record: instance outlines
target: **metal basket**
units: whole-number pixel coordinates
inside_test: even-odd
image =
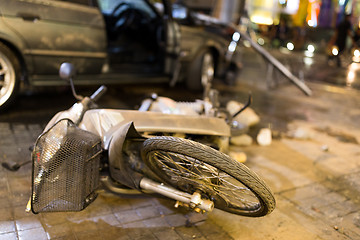
[[[45,212],[74,211],[80,211],[90,204],[98,196],[95,192],[99,184],[99,170],[101,147],[101,139],[94,134],[83,130],[79,128],[69,119],[63,119],[58,122],[52,127],[37,139],[32,155],[33,166],[31,208],[34,213]]]

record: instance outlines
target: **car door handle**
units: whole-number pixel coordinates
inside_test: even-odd
[[[32,14],[33,13],[20,12],[18,14],[17,12],[17,17],[21,17],[23,20],[28,21],[35,21],[40,20],[40,16]]]

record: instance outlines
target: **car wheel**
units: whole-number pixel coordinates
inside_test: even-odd
[[[201,90],[205,88],[208,84],[211,84],[214,78],[215,69],[214,58],[212,54],[209,50],[203,50],[194,60],[191,65],[188,72],[187,81],[187,87],[192,90]]]
[[[0,42],[0,110],[2,110],[9,106],[14,100],[19,88],[20,70],[20,64],[17,58],[13,52],[6,46]]]

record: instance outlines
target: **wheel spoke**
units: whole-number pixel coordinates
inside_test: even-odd
[[[234,199],[236,205],[243,208],[252,209],[259,206],[259,203],[255,200],[257,199],[249,189],[242,185],[237,185],[230,181],[234,179],[229,174],[219,171],[215,168],[209,165],[184,155],[166,152],[157,152],[153,155],[161,166],[163,171],[167,172],[173,180],[177,181],[181,180],[189,181],[190,183],[199,182],[200,184],[204,184],[214,191],[226,202],[228,206],[234,206]],[[216,180],[216,184],[212,181]]]

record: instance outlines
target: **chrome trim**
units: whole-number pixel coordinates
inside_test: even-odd
[[[89,52],[71,51],[67,51],[49,50],[26,50],[23,52],[27,55],[34,55],[53,56],[57,56],[76,57],[95,58],[106,58],[107,54],[104,52]]]

